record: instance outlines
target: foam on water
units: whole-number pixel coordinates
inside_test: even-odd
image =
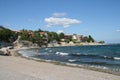
[[[61,52],[56,52],[55,54],[63,56],[69,55],[69,53]]]
[[[120,60],[120,57],[114,57],[115,60]]]
[[[67,60],[70,62],[74,62],[78,60],[72,59]]]
[[[93,65],[89,67],[93,67],[103,69],[109,69],[107,67],[101,66],[96,66]]]
[[[49,50],[50,54],[52,51],[53,50]]]
[[[78,66],[78,64],[76,64],[66,63],[66,65],[71,66]]]

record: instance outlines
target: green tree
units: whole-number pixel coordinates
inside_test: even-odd
[[[91,36],[90,34],[89,37],[89,43],[90,41],[94,42],[94,40]]]
[[[90,42],[88,37],[86,35],[83,39],[83,42]]]
[[[104,44],[106,42],[104,41],[99,41],[99,43]]]
[[[55,32],[51,32],[53,40],[61,41],[60,40],[59,35]]]
[[[47,32],[48,36],[47,35],[48,41],[48,43],[52,41],[53,40],[52,35],[52,33],[51,32]]]
[[[11,42],[12,42],[11,36],[12,37],[14,33],[14,32],[9,29],[5,28],[2,26],[0,26],[0,41]]]
[[[42,42],[42,38],[38,32],[36,32],[34,38],[33,37],[34,43],[36,43],[40,46],[41,46],[43,41]]]
[[[60,39],[62,39],[66,36],[65,35],[64,33],[60,33],[59,35]]]
[[[92,42],[90,41],[94,42],[94,40],[91,36],[90,34],[89,36],[85,36],[82,41],[85,42]]]
[[[20,30],[22,31],[18,34],[22,37],[19,39],[24,40],[29,40],[30,38],[29,32],[27,30],[23,29],[24,30]]]

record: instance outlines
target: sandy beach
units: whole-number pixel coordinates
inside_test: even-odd
[[[0,80],[120,80],[120,76],[115,75],[107,73],[95,71],[90,70],[81,68],[71,67],[67,66],[57,65],[51,63],[43,62],[38,62],[33,60],[22,58],[18,56],[0,56]]]

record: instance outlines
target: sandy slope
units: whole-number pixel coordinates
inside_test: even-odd
[[[0,80],[120,80],[120,76],[118,76],[106,73],[94,71],[80,68],[69,67],[65,66],[57,65],[51,63],[39,62],[32,60],[25,59],[20,57],[10,56],[0,56]]]

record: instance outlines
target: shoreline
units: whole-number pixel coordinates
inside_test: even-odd
[[[22,74],[23,76],[24,74],[28,76],[28,77],[32,77],[36,78],[32,80],[79,80],[81,79],[86,80],[90,79],[88,80],[118,80],[120,79],[120,75],[116,75],[111,73],[99,71],[100,70],[94,70],[84,67],[73,67],[75,66],[61,64],[57,62],[51,62],[47,61],[47,62],[44,60],[34,60],[30,58],[27,58],[19,54],[18,51],[22,49],[15,49],[17,50],[12,50],[12,54],[14,55],[10,56],[0,56],[1,60],[1,64],[0,66],[2,70],[7,69],[7,72],[11,72],[12,73],[17,72],[16,75],[19,74],[18,76]],[[14,75],[10,76],[13,77],[17,79],[16,76],[12,76]],[[3,80],[5,79],[1,79],[1,77],[0,76],[0,79]],[[10,78],[9,80],[14,80]],[[24,71],[22,70],[23,68],[24,70]],[[8,65],[10,66],[5,66]],[[11,74],[6,74],[9,75]],[[28,49],[30,49],[29,47]],[[5,76],[4,78],[6,78]]]
[[[18,52],[21,50],[17,50],[15,54],[20,57],[23,58],[30,60],[33,60],[38,62],[42,62],[49,63],[62,66],[72,67],[77,68],[81,68],[85,69],[90,70],[101,72],[111,74],[120,76],[120,72],[117,72],[106,69],[104,69],[97,67],[93,66],[81,65],[77,64],[67,63],[57,61],[51,60],[39,59],[26,56],[24,56]],[[21,49],[24,50],[28,50],[26,49]],[[32,48],[27,48],[30,49]]]

